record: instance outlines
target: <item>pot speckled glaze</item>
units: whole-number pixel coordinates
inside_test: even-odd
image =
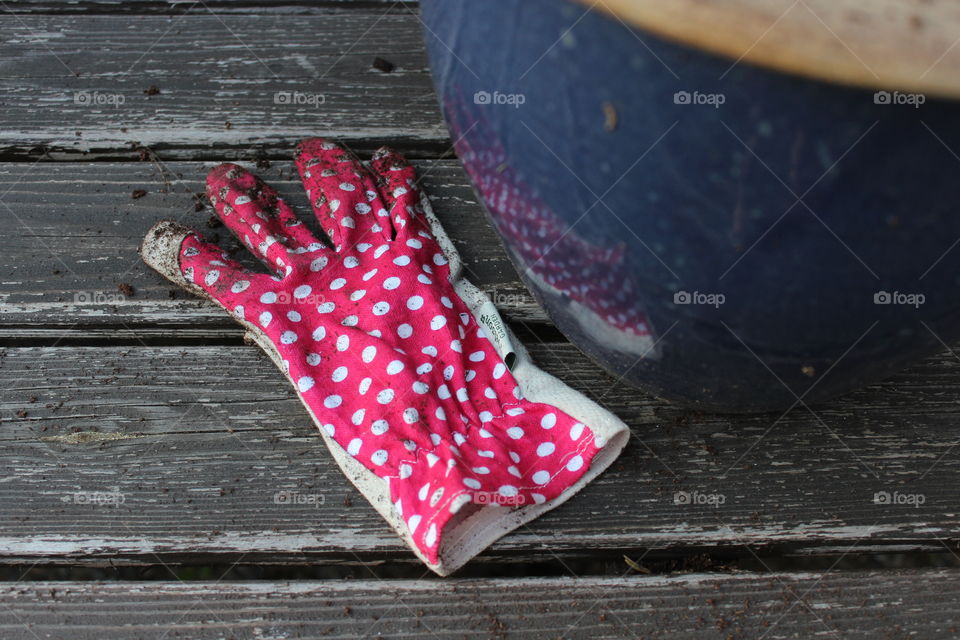
[[[950,100],[837,85],[739,63],[637,30],[614,18],[565,0],[422,0],[422,14],[434,80],[457,151],[523,279],[562,332],[615,376],[670,400],[703,409],[740,412],[774,410],[816,403],[885,377],[960,337],[960,158],[960,107]]]

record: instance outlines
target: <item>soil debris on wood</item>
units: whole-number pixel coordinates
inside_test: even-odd
[[[134,288],[128,283],[124,282],[119,284],[117,288],[120,293],[127,297],[133,297],[135,293]]]
[[[148,96],[152,96],[157,95],[161,93],[160,89],[155,85],[151,85],[142,92]]]
[[[137,189],[132,191],[131,196],[132,199],[138,199],[143,197],[147,195],[147,191],[142,189]]]
[[[651,570],[641,565],[629,557],[624,554],[623,558],[625,562],[632,570],[642,574],[646,574],[648,575],[652,573]]]
[[[396,67],[393,63],[381,57],[376,57],[373,59],[372,66],[373,68],[385,73],[389,73],[393,71]]]
[[[206,206],[206,194],[203,192],[196,192],[190,195],[194,201],[194,211],[199,212],[203,210]]]

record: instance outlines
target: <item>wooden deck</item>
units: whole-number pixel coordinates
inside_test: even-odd
[[[750,417],[692,414],[620,384],[564,340],[519,282],[453,156],[430,84],[415,4],[374,1],[276,2],[267,11],[243,2],[36,0],[0,5],[0,368],[0,638],[566,637],[799,638],[817,637],[953,637],[960,626],[960,502],[960,358],[947,351],[890,380],[811,411]],[[363,153],[388,142],[414,158],[444,226],[456,242],[474,283],[491,293],[542,367],[608,407],[630,424],[634,438],[611,469],[566,505],[499,541],[453,578],[436,579],[422,567],[337,469],[294,394],[266,357],[241,341],[241,330],[213,306],[173,290],[140,262],[135,249],[150,224],[173,216],[230,244],[228,231],[207,226],[212,210],[195,206],[206,170],[223,160],[250,162],[297,207],[307,206],[289,157],[295,141],[310,134],[337,137]],[[324,94],[320,107],[277,105],[278,90]],[[123,96],[122,106],[83,104],[77,93]],[[288,504],[275,497],[285,491],[313,497],[311,504]],[[390,74],[370,68],[377,55],[397,65]],[[680,497],[695,493],[723,504],[684,504]]]

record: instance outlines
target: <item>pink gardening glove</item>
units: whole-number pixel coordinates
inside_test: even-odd
[[[612,461],[626,440],[627,428],[613,416],[533,366],[483,294],[459,277],[459,259],[418,191],[413,168],[397,153],[384,148],[375,153],[369,170],[343,148],[317,138],[299,144],[294,159],[316,214],[333,244],[333,249],[312,234],[273,189],[239,166],[225,163],[208,175],[207,192],[218,216],[273,274],[251,272],[188,229],[163,221],[150,230],[141,250],[145,261],[165,276],[227,309],[291,380],[339,464],[369,500],[434,572],[448,574],[509,530],[562,502]]]

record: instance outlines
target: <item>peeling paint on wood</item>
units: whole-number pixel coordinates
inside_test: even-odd
[[[280,562],[350,560],[356,552],[409,560],[397,538],[341,475],[289,386],[262,354],[251,346],[23,347],[0,350],[0,470],[0,503],[8,517],[0,522],[0,562],[23,562],[30,553],[42,553],[48,560],[149,562],[188,553],[211,559],[241,552]],[[627,422],[635,436],[615,464],[575,499],[495,544],[486,560],[508,553],[547,556],[632,549],[717,549],[784,545],[811,554],[823,549],[929,549],[954,540],[960,524],[954,487],[960,482],[960,461],[950,454],[958,438],[958,404],[943,390],[960,387],[960,365],[949,355],[932,358],[886,383],[861,390],[811,414],[744,416],[695,415],[618,384],[568,343],[531,343],[534,359],[576,388],[610,408]],[[138,434],[134,439],[103,439],[80,446],[67,443],[75,432]],[[880,493],[924,496],[922,506],[877,502]],[[286,491],[310,498],[298,504],[276,498]],[[722,503],[698,503],[694,496],[723,496]]]
[[[508,637],[525,638],[665,637],[694,640],[710,637],[800,639],[824,636],[850,638],[953,637],[960,617],[960,576],[952,570],[767,573],[762,574],[549,578],[276,582],[60,582],[0,584],[0,634],[22,634],[25,624],[38,637],[68,637],[80,640],[118,639],[184,635],[196,638],[244,637],[265,639],[331,637],[427,637],[441,639]]]
[[[228,230],[206,225],[213,211],[207,206],[195,212],[196,194],[203,192],[203,179],[215,162],[168,162],[161,169],[152,163],[110,163],[0,163],[0,186],[10,224],[0,240],[0,337],[46,336],[53,340],[88,328],[104,332],[108,326],[121,338],[167,337],[183,335],[237,338],[242,332],[218,307],[182,292],[175,289],[144,265],[136,251],[147,229],[162,218],[177,219],[212,237],[216,234],[225,248],[237,245]],[[545,314],[521,282],[477,202],[463,170],[455,160],[421,160],[415,162],[438,215],[463,258],[467,274],[473,283],[490,293],[508,321],[544,322]],[[318,233],[309,204],[291,162],[273,162],[269,169],[254,169],[277,189]],[[133,297],[118,296],[117,286],[126,281],[137,291]],[[258,270],[263,268],[242,250],[236,255]],[[136,188],[148,190],[148,196],[132,201],[129,193]]]
[[[0,95],[4,95],[0,125],[0,155],[25,154],[39,146],[72,153],[129,151],[131,142],[152,146],[162,157],[199,157],[214,147],[244,149],[260,144],[290,148],[303,136],[322,135],[351,142],[377,140],[427,144],[446,149],[448,138],[430,82],[419,21],[413,8],[396,5],[392,7],[330,8],[294,17],[270,13],[254,16],[198,12],[178,16],[58,15],[24,15],[0,22],[4,54],[0,62]],[[389,75],[371,68],[373,58],[387,57],[396,67]],[[144,93],[151,86],[159,87],[159,94]],[[168,149],[181,149],[179,154],[166,155]]]

